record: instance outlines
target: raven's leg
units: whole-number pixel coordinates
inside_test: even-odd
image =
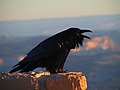
[[[47,67],[46,66],[46,71],[49,71],[51,73],[49,74],[53,74],[57,73],[57,70],[55,68]]]
[[[64,73],[68,71],[69,70],[63,70],[64,65],[62,65],[58,68],[57,72],[60,73]]]
[[[60,73],[64,73],[68,71],[69,70],[60,70],[60,69],[56,72]]]

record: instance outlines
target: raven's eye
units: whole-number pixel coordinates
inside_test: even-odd
[[[79,37],[81,35],[78,33],[75,34]]]

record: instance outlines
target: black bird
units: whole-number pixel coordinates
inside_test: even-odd
[[[10,72],[10,73],[20,70],[20,73],[24,72],[28,72],[34,70],[34,69],[39,67],[44,68],[52,74],[55,73],[64,72],[63,70],[64,64],[69,53],[71,49],[78,48],[80,47],[78,46],[83,46],[83,42],[84,38],[86,38],[91,39],[87,36],[83,35],[84,32],[93,32],[89,30],[82,30],[78,28],[70,28],[66,30],[59,33],[55,35],[50,37],[43,41],[30,51],[24,59],[14,66],[13,65],[13,69]]]

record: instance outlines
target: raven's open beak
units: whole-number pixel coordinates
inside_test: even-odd
[[[91,32],[93,31],[90,30],[80,30],[80,33]],[[90,37],[83,35],[82,34],[83,38],[91,39],[90,38]]]

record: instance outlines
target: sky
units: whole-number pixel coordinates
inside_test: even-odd
[[[25,20],[38,19],[55,18],[75,17],[82,16],[86,16],[103,15],[120,14],[120,0],[0,0],[0,21],[9,20]]]

